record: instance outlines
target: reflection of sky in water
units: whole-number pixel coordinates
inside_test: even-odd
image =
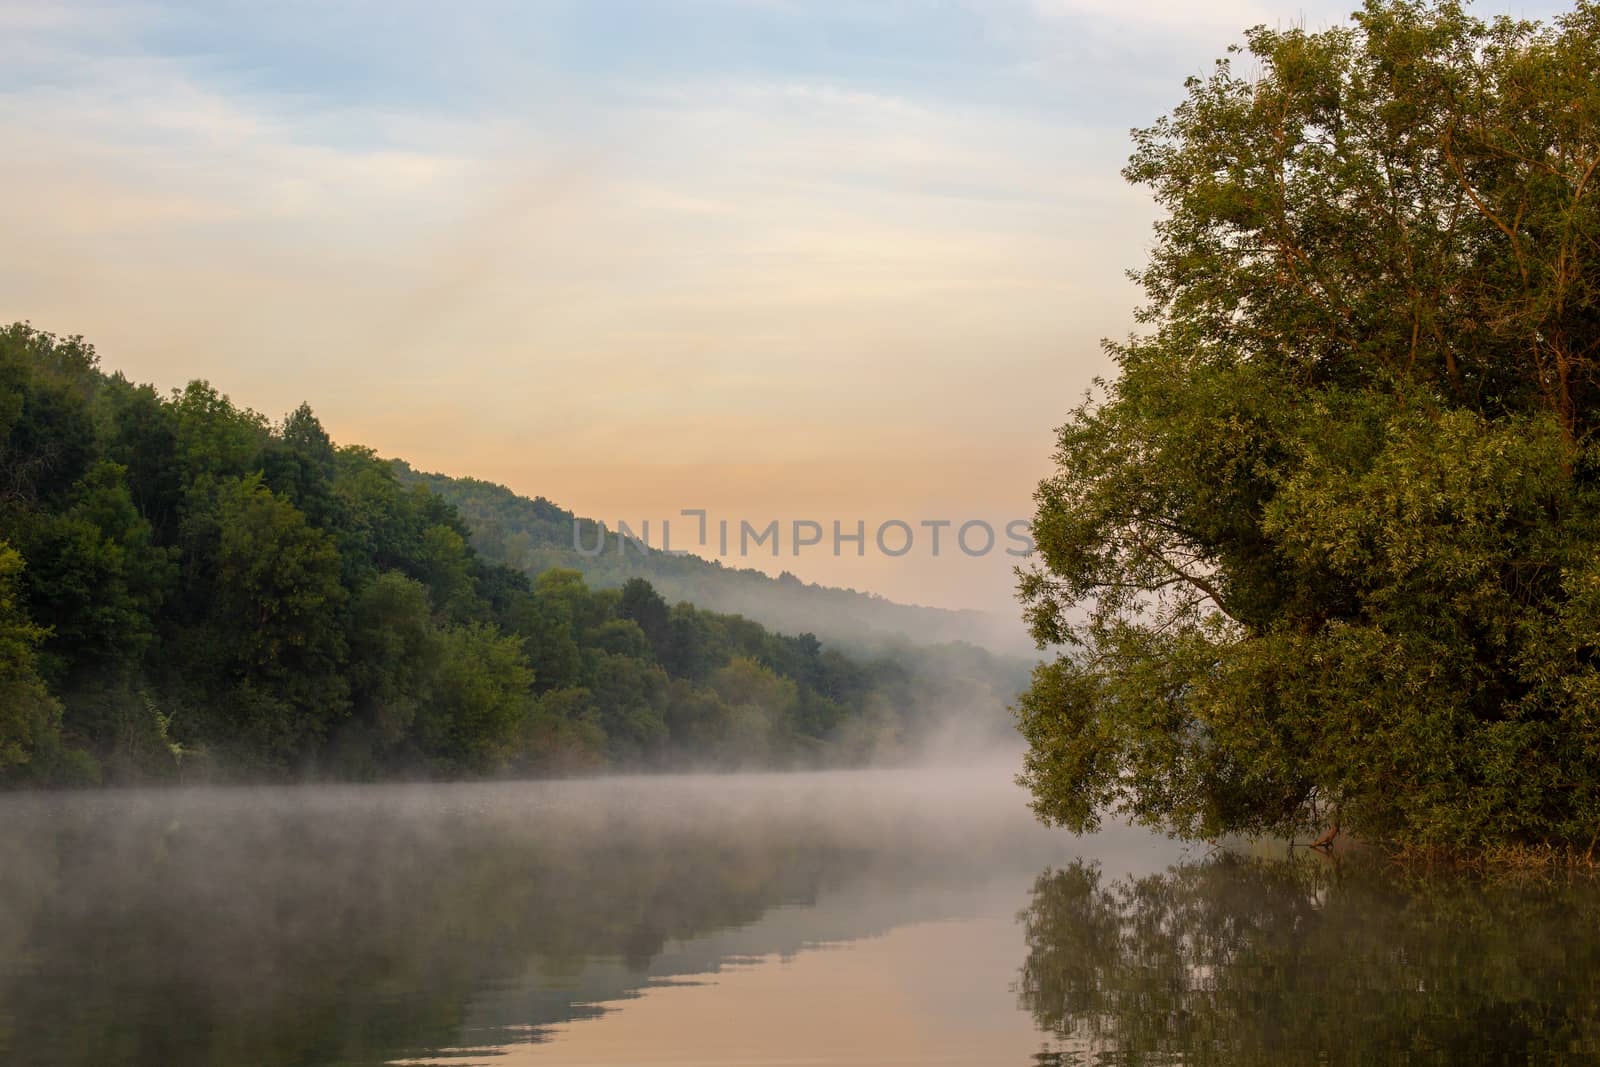
[[[650,985],[638,997],[601,1016],[558,1025],[543,1034],[545,1042],[508,1047],[490,1061],[471,1054],[428,1061],[437,1063],[568,1064],[734,1065],[1021,1064],[1047,1043],[1018,1005],[1012,988],[1023,946],[1015,921],[1007,916],[918,923],[894,928],[884,934],[807,951],[785,960],[774,956],[725,968],[705,979]]]
[[[870,879],[822,894],[814,904],[782,904],[749,925],[669,944],[650,964],[647,983],[616,960],[592,960],[577,979],[553,982],[539,974],[482,996],[469,1016],[463,1040],[494,1045],[506,1039],[506,1019],[535,1017],[542,996],[575,994],[600,1010],[572,1013],[575,1021],[530,1028],[495,1050],[494,1064],[845,1064],[1022,1062],[1046,1042],[1017,1002],[1014,986],[1024,945],[1016,919],[1039,868],[1018,869],[952,871],[944,884],[898,885]],[[480,1064],[483,1046],[424,1062]]]
[[[991,1063],[1011,1049],[1026,1057],[1046,1042],[1017,1003],[1014,985],[1023,945],[1015,917],[1041,867],[1084,852],[1081,842],[1035,825],[1006,775],[852,776],[853,787],[830,789],[831,803],[813,810],[826,819],[856,809],[869,840],[889,854],[909,846],[920,853],[913,870],[866,856],[839,869],[840,880],[809,900],[778,902],[753,922],[667,943],[641,971],[609,957],[589,958],[576,974],[553,976],[536,971],[482,992],[472,1006],[463,1029],[463,1047],[413,1062],[456,1064],[487,1062],[705,1064]],[[1178,854],[1171,844],[1125,829],[1095,839],[1112,860],[1139,871]],[[917,827],[897,843],[887,825],[909,816]],[[777,783],[806,791],[802,777]],[[831,828],[842,837],[854,836],[841,825]]]

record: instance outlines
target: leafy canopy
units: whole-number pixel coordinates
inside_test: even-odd
[[[443,495],[365,448],[337,445],[305,404],[275,424],[198,380],[168,396],[101,371],[93,346],[17,324],[0,329],[0,787],[239,776],[262,779],[565,772],[617,767],[839,765],[891,753],[879,740],[918,725],[944,675],[974,675],[958,650],[927,651],[914,678],[900,662],[849,658],[808,633],[783,636],[747,618],[671,603],[640,575],[616,589],[592,589],[582,573],[554,567],[515,570]]]
[[[1030,746],[1024,777],[1044,818],[1084,829],[1109,809],[1187,835],[1294,830],[1330,822],[1371,837],[1426,844],[1550,843],[1590,848],[1600,830],[1600,496],[1596,360],[1600,346],[1600,6],[1587,0],[1552,24],[1471,18],[1459,4],[1370,0],[1348,26],[1315,33],[1257,28],[1163,119],[1136,134],[1127,179],[1150,188],[1163,212],[1150,262],[1136,275],[1148,296],[1138,336],[1107,346],[1120,371],[1074,410],[1059,434],[1056,473],[1037,490],[1039,565],[1020,576],[1020,594],[1037,641],[1067,646],[1063,657],[1040,668],[1017,710]]]

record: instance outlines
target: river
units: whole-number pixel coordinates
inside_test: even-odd
[[[1600,1061],[1600,897],[1587,877],[1425,877],[1278,848],[1209,850],[1118,826],[1084,839],[1038,826],[1005,768],[612,778],[543,783],[115,791],[0,798],[0,1061],[22,1065],[647,1065],[1569,1063]]]

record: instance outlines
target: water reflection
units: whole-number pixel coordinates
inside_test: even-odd
[[[617,780],[546,785],[127,793],[5,799],[0,823],[0,1061],[45,1065],[380,1064],[467,1046],[485,1049],[544,1041],[553,1026],[593,1015],[675,975],[707,975],[752,958],[789,957],[817,943],[859,940],[908,923],[1003,909],[1008,921],[1034,872],[1071,857],[1070,841],[1033,826],[1006,773],[768,776]]]
[[[538,785],[112,793],[0,799],[0,1062],[43,1067],[446,1063],[503,1065],[962,1064],[1574,1063],[1600,1060],[1600,896],[1588,879],[1492,885],[1468,879],[1405,880],[1359,867],[1187,855],[1168,841],[1125,830],[1081,840],[1036,826],[1003,767],[981,771],[629,779]]]
[[[1373,864],[1332,865],[1311,856],[1288,862],[1226,854],[1140,878],[1106,878],[1095,864],[1079,862],[1040,875],[1021,919],[1028,944],[1018,992],[1040,1026],[1061,1038],[1063,1050],[1041,1058],[1042,1063],[1343,1064],[1589,1063],[1600,1057],[1600,894],[1588,877],[1487,882],[1463,877],[1408,878]]]

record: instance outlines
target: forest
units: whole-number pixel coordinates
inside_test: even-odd
[[[774,577],[753,568],[724,565],[720,560],[660,551],[660,517],[652,525],[655,534],[649,545],[631,540],[620,552],[618,532],[603,522],[580,516],[543,498],[522,497],[503,486],[480,479],[419,472],[397,459],[396,468],[403,481],[423,483],[456,506],[473,530],[475,547],[492,559],[535,573],[557,566],[580,570],[593,585],[619,586],[632,577],[644,577],[670,600],[687,600],[705,608],[751,616],[785,632],[816,632],[821,638],[871,652],[898,652],[910,633],[922,644],[962,644],[992,651],[997,661],[1032,659],[1032,645],[1014,619],[968,609],[958,610],[898,603],[873,593],[807,583],[787,570]],[[686,530],[693,536],[694,518],[673,521],[674,537],[681,540]],[[1014,668],[996,661],[989,670]],[[629,528],[642,535],[642,525],[637,521]]]
[[[780,635],[749,619],[670,603],[641,577],[610,589],[593,589],[573,570],[553,566],[535,575],[487,559],[472,547],[472,532],[452,504],[366,447],[335,444],[307,405],[275,423],[199,381],[168,394],[102,370],[92,344],[17,324],[0,331],[0,782],[15,786],[153,781],[355,779],[568,773],[605,768],[804,766],[847,764],[896,752],[926,723],[916,717],[932,706],[936,682],[893,660],[847,656],[808,633]]]

